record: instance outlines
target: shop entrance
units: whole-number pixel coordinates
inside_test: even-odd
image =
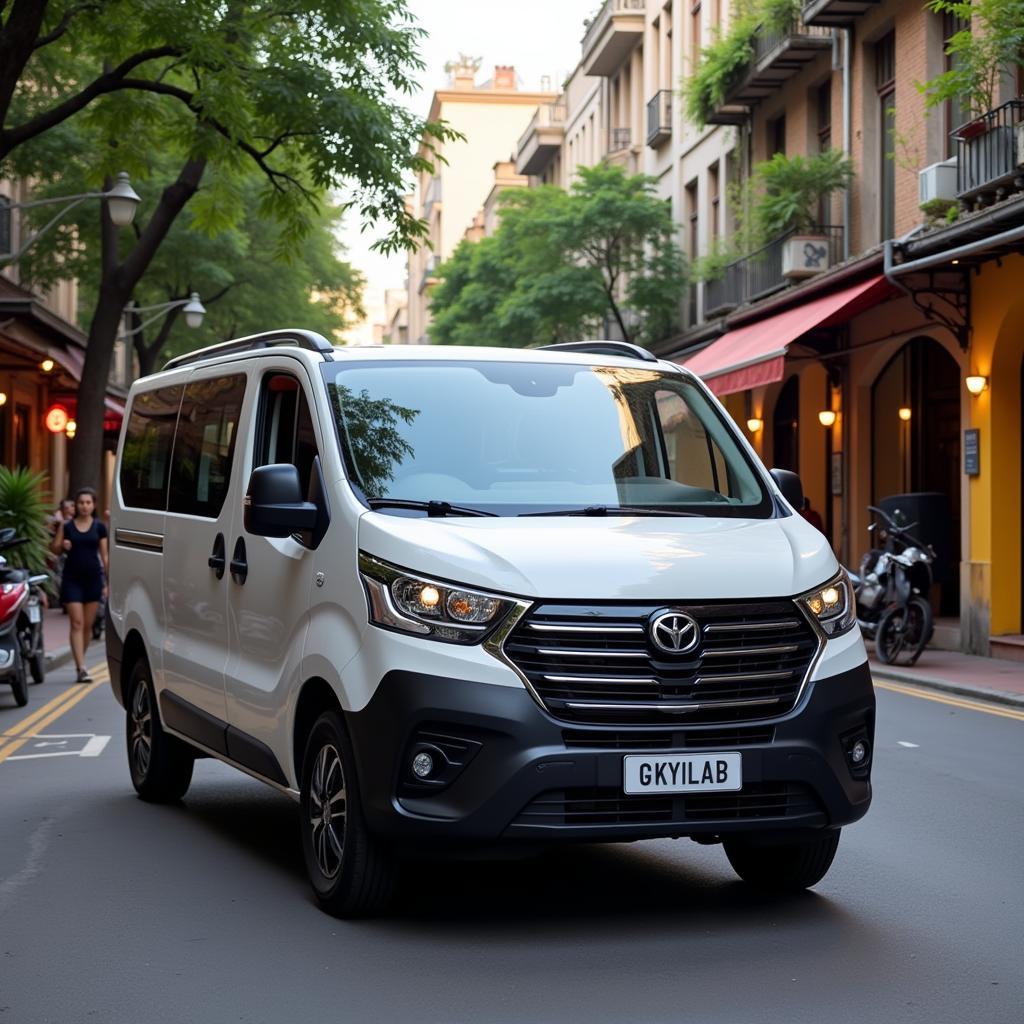
[[[960,371],[957,362],[934,338],[916,337],[903,346],[882,371],[872,387],[872,496],[874,505],[892,495],[926,493],[943,495],[946,500],[930,500],[932,522],[922,525],[922,536],[937,549],[936,582],[941,585],[939,615],[959,616],[960,510]]]

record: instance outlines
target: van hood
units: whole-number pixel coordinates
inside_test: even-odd
[[[825,537],[799,516],[774,519],[613,517],[461,518],[414,518],[367,511],[360,519],[358,538],[361,551],[416,573],[527,598],[672,601],[726,598],[763,598],[793,596],[825,582],[838,571],[838,563]]]

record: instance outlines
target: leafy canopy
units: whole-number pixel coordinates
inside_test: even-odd
[[[501,222],[495,234],[475,244],[464,241],[438,270],[441,280],[431,293],[431,339],[439,343],[522,347],[579,338],[600,331],[605,319],[615,319],[624,338],[648,343],[669,334],[675,325],[684,276],[683,258],[675,240],[676,227],[668,204],[655,195],[653,180],[642,175],[627,176],[620,168],[604,164],[582,170],[569,192],[552,185],[509,191],[503,196]]]

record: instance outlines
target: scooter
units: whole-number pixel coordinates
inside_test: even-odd
[[[8,566],[5,558],[0,554],[0,682],[11,685],[17,705],[24,706],[28,701],[28,676],[36,683],[42,683],[45,677],[45,656],[42,608],[42,586],[49,578],[47,574],[30,574],[28,570]],[[25,543],[13,528],[0,529],[0,552]]]
[[[850,573],[856,596],[858,623],[866,639],[874,639],[878,658],[885,664],[893,664],[902,658],[904,664],[914,665],[933,633],[934,627],[931,607],[927,597],[931,588],[934,551],[931,546],[915,538],[909,531],[918,524],[901,524],[877,507],[867,507],[882,522],[878,537],[884,548],[874,547],[862,557],[859,573]],[[879,524],[873,521],[868,529],[873,536]]]

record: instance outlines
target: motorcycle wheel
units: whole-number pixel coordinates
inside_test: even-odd
[[[28,703],[28,679],[24,662],[19,651],[16,647],[14,669],[10,682],[11,688],[17,706],[22,707]]]
[[[41,638],[39,647],[36,651],[28,660],[28,666],[32,679],[35,684],[40,684],[44,682],[46,673],[45,658],[45,653],[42,647]]]
[[[875,642],[878,659],[885,664],[902,664],[913,665],[919,657],[932,634],[932,614],[930,605],[920,595],[913,595],[905,606],[894,606],[886,610],[879,622]]]

